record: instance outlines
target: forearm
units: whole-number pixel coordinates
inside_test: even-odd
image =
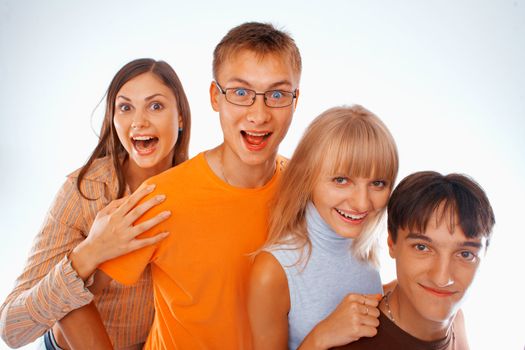
[[[69,262],[64,258],[56,265],[36,284],[26,288],[32,281],[19,281],[19,285],[7,299],[0,312],[0,325],[2,338],[10,347],[19,347],[33,341],[40,336],[58,320],[64,317],[68,312],[87,304],[93,299],[93,295],[85,288],[83,280],[79,278]]]
[[[66,315],[63,319],[59,321],[57,325],[68,344],[69,348],[74,350],[93,349],[105,350],[109,349],[113,349],[111,342],[98,311],[94,303],[90,304],[75,310]]]
[[[319,337],[318,331],[316,327],[314,327],[310,333],[305,337],[300,345],[297,349],[298,350],[324,350],[329,348],[322,343],[322,337]]]
[[[72,267],[77,273],[80,278],[85,281],[95,272],[99,264],[104,261],[99,261],[98,257],[95,253],[97,252],[90,249],[89,243],[84,240],[71,251],[69,258],[71,262]]]

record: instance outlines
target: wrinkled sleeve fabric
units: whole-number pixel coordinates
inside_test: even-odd
[[[39,233],[34,240],[33,245],[22,274],[18,277],[14,289],[8,296],[0,310],[0,329],[2,338],[11,347],[20,347],[33,341],[47,331],[54,323],[62,318],[71,311],[90,303],[93,299],[93,295],[86,287],[90,281],[85,282],[79,277],[68,259],[68,253],[87,236],[86,228],[91,225],[91,220],[87,223],[85,214],[83,210],[83,203],[88,200],[81,197],[75,185],[76,178],[68,178],[57,194]]]

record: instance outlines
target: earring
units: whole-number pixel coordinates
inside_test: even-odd
[[[178,130],[179,132],[180,134],[183,130],[182,126],[181,128],[180,126]]]

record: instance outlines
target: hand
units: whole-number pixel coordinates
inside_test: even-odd
[[[168,211],[163,211],[152,218],[133,227],[134,222],[150,209],[164,201],[165,195],[157,195],[136,206],[139,201],[154,190],[155,184],[141,187],[131,195],[111,202],[104,208],[98,212],[87,237],[84,241],[74,248],[70,255],[70,259],[74,268],[82,279],[87,279],[101,263],[149,245],[155,244],[168,236],[169,232],[162,232],[152,237],[137,239],[137,236],[165,220],[172,214]]]
[[[357,340],[362,337],[372,337],[377,334],[378,318],[380,313],[378,307],[381,295],[364,295],[351,293],[347,295],[332,313],[318,324],[313,329],[304,340],[299,349],[326,349],[347,344]]]

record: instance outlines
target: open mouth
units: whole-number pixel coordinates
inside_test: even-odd
[[[259,132],[242,130],[241,133],[247,147],[251,150],[260,150],[264,148],[267,144],[268,140],[272,133],[270,132]]]
[[[366,218],[367,214],[366,212],[357,214],[355,213],[351,213],[338,209],[339,208],[334,208],[335,210],[345,221],[355,223],[359,223],[363,221]]]
[[[151,153],[155,150],[157,143],[158,145],[159,140],[157,137],[151,136],[136,136],[131,138],[132,143],[136,151],[141,155],[146,155]]]

